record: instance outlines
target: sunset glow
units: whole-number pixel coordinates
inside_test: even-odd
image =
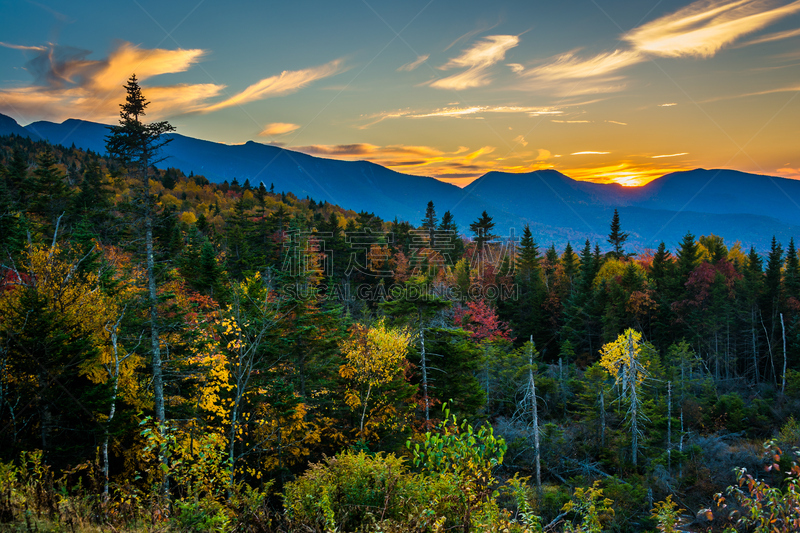
[[[124,81],[135,71],[150,102],[147,118],[170,121],[181,134],[231,144],[255,140],[323,157],[371,161],[400,172],[433,177],[462,187],[489,171],[522,172],[553,168],[575,179],[639,186],[672,171],[696,168],[732,168],[755,173],[800,178],[800,157],[796,144],[800,114],[800,54],[800,1],[760,0],[675,2],[651,6],[631,1],[610,6],[557,4],[543,6],[509,0],[496,4],[468,2],[455,13],[445,5],[421,1],[364,3],[343,8],[321,3],[310,6],[249,6],[222,12],[213,6],[188,2],[144,2],[101,10],[79,3],[16,3],[4,8],[0,49],[0,111],[24,125],[39,120],[61,121],[76,118],[111,123],[116,119]]]

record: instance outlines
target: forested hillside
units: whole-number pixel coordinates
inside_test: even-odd
[[[0,139],[0,530],[57,530],[292,531],[631,531],[668,529],[679,513],[700,528],[751,527],[741,517],[772,520],[780,532],[797,530],[797,470],[791,473],[792,447],[800,443],[800,338],[800,262],[794,240],[774,241],[768,256],[713,236],[686,235],[679,247],[632,255],[626,250],[626,222],[614,214],[606,241],[577,243],[558,250],[526,228],[518,242],[494,235],[491,213],[474,213],[474,224],[461,228],[429,202],[424,220],[393,221],[273,189],[270,183],[210,183],[202,176],[152,167],[158,150],[143,154],[121,145],[120,131],[109,132],[112,157],[15,136]],[[753,481],[723,502],[714,496],[736,482],[736,466],[785,491],[778,495]],[[762,472],[766,440],[772,471]]]

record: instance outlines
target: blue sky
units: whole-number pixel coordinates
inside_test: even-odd
[[[127,77],[135,71],[151,104],[149,118],[170,120],[182,134],[227,143],[257,140],[327,157],[371,160],[400,171],[437,177],[461,185],[490,170],[520,172],[552,167],[576,178],[636,185],[672,170],[721,167],[800,178],[800,158],[796,142],[800,128],[800,1],[756,0],[677,2],[672,1],[446,2],[441,0],[322,2],[135,1],[131,2],[0,2],[0,111],[25,124],[38,120],[85,119],[113,123]]]

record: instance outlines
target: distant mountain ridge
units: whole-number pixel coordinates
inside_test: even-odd
[[[668,174],[640,188],[575,180],[553,169],[521,174],[489,172],[463,189],[431,178],[403,174],[366,161],[354,162],[326,159],[251,141],[241,145],[227,145],[170,133],[173,140],[163,151],[167,159],[159,165],[201,174],[216,182],[237,178],[241,182],[274,184],[275,189],[334,203],[350,209],[374,212],[386,220],[397,218],[419,224],[428,201],[433,200],[439,216],[450,209],[463,233],[468,233],[468,227],[485,209],[496,221],[495,233],[507,236],[512,228],[518,237],[524,224],[530,224],[541,246],[547,246],[552,242],[561,247],[570,240],[576,248],[587,238],[607,249],[605,240],[614,207],[619,209],[624,230],[631,233],[629,248],[655,247],[662,239],[672,250],[688,230],[697,236],[712,233],[723,236],[729,244],[736,240],[765,252],[773,235],[786,244],[791,236],[800,236],[800,181],[728,170],[699,169]],[[40,120],[22,128],[13,118],[0,114],[0,136],[13,134],[105,153],[106,125],[71,118],[60,124]]]

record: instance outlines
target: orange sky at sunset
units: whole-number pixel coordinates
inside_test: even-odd
[[[73,118],[113,123],[125,79],[135,71],[151,104],[148,118],[169,120],[181,134],[231,144],[254,140],[329,158],[372,161],[397,171],[433,177],[462,186],[490,171],[521,172],[553,168],[575,179],[639,186],[666,173],[695,168],[725,168],[800,179],[800,152],[797,147],[800,118],[800,0],[762,0],[636,1],[532,3],[513,0],[449,3],[411,0],[401,3],[382,1],[346,6],[321,3],[260,6],[224,11],[201,2],[139,2],[98,10],[82,3],[55,1],[50,4],[18,3],[7,9],[0,24],[0,111],[22,123]]]

